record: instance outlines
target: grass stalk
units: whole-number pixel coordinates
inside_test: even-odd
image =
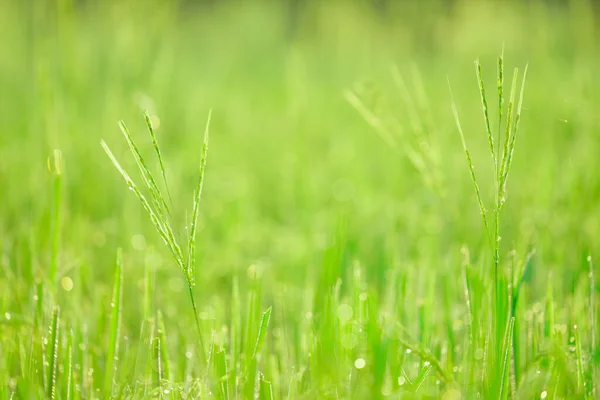
[[[149,192],[151,200],[150,202],[122,167],[106,143],[101,141],[102,146],[114,166],[125,181],[129,188],[136,196],[148,214],[152,223],[184,275],[186,280],[198,336],[199,349],[202,359],[206,362],[206,356],[193,288],[195,284],[195,266],[197,221],[199,214],[199,205],[202,193],[208,148],[209,130],[211,115],[209,111],[204,136],[204,141],[202,146],[199,176],[197,185],[194,192],[193,214],[188,241],[188,254],[185,258],[174,233],[170,219],[171,212],[168,205],[149,168],[125,124],[121,121],[119,127],[129,147],[144,183],[145,189]],[[168,190],[165,166],[151,121],[147,113],[145,113],[146,121],[159,163],[162,175]]]

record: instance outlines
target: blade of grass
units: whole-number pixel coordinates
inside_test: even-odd
[[[266,336],[267,329],[269,324],[272,311],[272,307],[269,307],[263,314],[262,316],[258,334],[253,354],[253,358],[257,357],[261,350]]]
[[[234,275],[232,285],[231,321],[231,341],[230,341],[232,361],[232,366],[230,369],[232,372],[232,376],[231,380],[234,386],[235,398],[237,398],[238,386],[237,388],[238,376],[238,366],[241,349],[240,348],[240,341],[242,337],[241,323],[240,319],[242,314],[241,313],[240,302],[239,285],[237,276]]]
[[[263,314],[259,325],[252,354],[246,365],[246,384],[244,390],[244,395],[246,398],[250,398],[254,396],[255,387],[257,375],[258,357],[261,351],[266,334],[270,319],[272,309],[270,306]],[[257,301],[256,307],[259,306]]]
[[[67,374],[66,389],[66,395],[65,400],[72,400],[74,392],[73,391],[74,380],[73,373],[73,332],[71,329],[69,332],[68,338],[67,351],[68,355],[67,366],[67,371],[66,376]]]
[[[56,388],[58,364],[59,339],[60,317],[60,308],[57,306],[53,311],[51,323],[49,331],[48,340],[47,356],[48,364],[48,368],[46,390],[47,397],[54,400],[56,396]]]
[[[104,387],[106,397],[111,397],[114,389],[114,380],[116,372],[119,348],[119,340],[121,320],[122,298],[122,281],[123,277],[122,264],[122,249],[117,249],[116,265],[111,303],[111,317],[107,358]]]
[[[413,389],[415,393],[419,390],[433,368],[431,365],[427,365],[422,368],[417,376],[412,383]]]
[[[216,369],[218,376],[219,384],[221,399],[225,400],[229,400],[229,384],[230,380],[227,365],[226,352],[223,348],[216,354],[215,361],[216,365]]]
[[[596,304],[595,300],[596,294],[596,288],[594,271],[594,267],[591,254],[587,258],[589,269],[589,307],[590,329],[590,353],[591,357],[596,357],[596,348],[597,344],[596,339]],[[591,391],[590,389],[592,398],[596,395],[596,388],[597,366],[597,362],[591,362]]]
[[[163,318],[162,312],[158,309],[157,313],[158,337],[160,340],[160,354],[162,362],[163,376],[168,382],[172,380],[171,370],[171,366],[168,354],[167,340],[166,329]]]
[[[264,376],[261,372],[259,375],[259,399],[262,400],[273,400],[274,398],[272,385],[270,381],[266,381]]]
[[[509,365],[511,345],[514,331],[515,317],[511,317],[508,325],[507,323],[506,330],[504,340],[504,344],[502,362],[501,379],[499,383],[499,392],[498,399],[504,399],[508,393],[504,390],[508,384],[508,380],[507,377],[509,373]]]
[[[585,379],[583,363],[583,358],[582,349],[578,325],[573,325],[573,332],[575,340],[575,350],[577,370],[577,391],[585,398],[586,391],[585,384]]]

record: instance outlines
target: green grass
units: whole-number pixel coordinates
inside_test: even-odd
[[[293,32],[287,8],[263,1],[202,6],[178,1],[49,2],[33,7],[26,2],[4,0],[0,6],[0,76],[0,398],[126,398],[309,399],[318,398],[545,399],[598,398],[599,373],[597,252],[600,247],[600,167],[598,55],[596,6],[586,0],[550,5],[544,2],[392,2],[384,13],[365,2],[320,2],[303,8]]]

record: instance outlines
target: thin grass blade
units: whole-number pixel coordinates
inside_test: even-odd
[[[67,368],[66,375],[67,373],[66,391],[66,395],[65,400],[72,400],[74,392],[73,389],[74,382],[73,371],[73,332],[71,329],[68,336],[67,353],[68,353]]]
[[[115,374],[116,373],[119,348],[119,339],[121,320],[122,296],[122,281],[123,277],[122,264],[122,251],[119,247],[117,251],[116,265],[111,303],[111,317],[108,348],[106,369],[105,374],[105,395],[108,397],[112,396]]]
[[[253,357],[256,358],[258,354],[259,354],[261,350],[266,336],[267,330],[269,324],[272,311],[272,307],[269,307],[263,314],[262,316],[258,334],[253,354]]]
[[[58,365],[59,338],[60,320],[60,308],[57,306],[54,310],[52,316],[48,339],[47,357],[48,363],[48,368],[46,390],[47,397],[54,400],[56,396],[56,388]]]
[[[159,309],[157,312],[158,336],[161,344],[160,348],[162,364],[163,374],[164,378],[168,381],[172,381],[171,367],[170,360],[168,354],[167,340],[166,329],[162,313]]]

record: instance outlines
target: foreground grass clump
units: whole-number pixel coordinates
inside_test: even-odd
[[[305,399],[324,398],[561,399],[598,397],[598,291],[595,253],[600,246],[599,122],[593,111],[599,103],[593,6],[585,1],[572,1],[568,6],[535,2],[388,2],[388,9],[343,2],[306,3],[295,12],[258,0],[243,5],[220,2],[209,7],[186,2],[62,2],[35,10],[23,2],[5,2],[0,13],[0,50],[0,77],[0,216],[0,398],[130,398]],[[202,110],[210,110],[211,152],[207,167],[209,125]],[[505,42],[508,57],[494,53]],[[532,68],[513,69],[510,60]],[[467,65],[479,54],[474,73]]]

